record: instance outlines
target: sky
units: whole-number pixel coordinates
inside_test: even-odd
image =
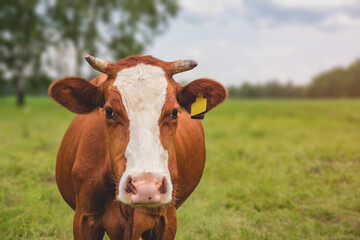
[[[162,35],[156,37],[153,43],[147,50],[145,54],[149,54],[166,61],[171,61],[181,59],[195,59],[198,63],[198,67],[188,72],[176,75],[174,79],[189,81],[204,77],[212,78],[226,85],[238,85],[245,81],[253,83],[262,83],[275,79],[284,83],[290,80],[297,84],[307,84],[319,73],[338,66],[346,67],[360,57],[360,0],[179,0],[181,9],[177,17],[170,21],[168,28]]]

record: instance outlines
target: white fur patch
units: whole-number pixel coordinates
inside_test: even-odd
[[[160,131],[158,123],[165,101],[167,84],[165,73],[162,68],[141,63],[133,67],[118,72],[114,85],[120,91],[123,103],[130,121],[130,138],[125,152],[125,156],[127,160],[126,169],[120,181],[118,199],[125,203],[130,203],[124,191],[126,182],[129,175],[133,178],[140,177],[149,173],[156,177],[166,177],[168,190],[164,199],[164,203],[171,202],[172,186],[168,166],[168,153],[163,147],[160,140]]]

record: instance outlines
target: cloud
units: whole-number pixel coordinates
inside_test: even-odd
[[[251,1],[247,2],[247,6],[249,10],[248,19],[252,22],[259,22],[264,19],[268,19],[268,22],[274,25],[280,25],[294,23],[310,24],[321,21],[325,17],[325,13],[321,12],[304,9],[298,8],[286,8],[270,2],[257,1]]]
[[[217,16],[221,14],[225,14],[231,9],[235,9],[240,13],[244,11],[243,1],[241,0],[220,0],[222,1],[216,0],[180,0],[180,4],[183,9],[193,14],[197,14],[203,16]]]
[[[225,0],[217,3],[213,0],[203,0],[195,1],[181,0],[185,6],[177,18],[171,23],[169,31],[157,40],[147,53],[167,61],[192,58],[200,63],[195,70],[176,75],[176,80],[191,80],[203,77],[209,77],[218,80],[226,85],[238,84],[244,81],[263,82],[276,78],[280,81],[285,82],[290,79],[299,84],[309,82],[313,76],[324,70],[340,65],[347,65],[359,56],[359,44],[360,34],[358,30],[360,26],[360,9],[348,4],[333,3],[333,6],[315,5],[309,1],[305,3],[295,1],[292,5],[287,5],[279,0],[264,1],[252,0],[242,0],[240,4]],[[206,10],[212,6],[217,6],[216,10]]]
[[[357,23],[360,19],[360,1],[321,0],[314,1],[310,0],[274,0],[266,2],[262,1],[255,0],[251,1],[247,1],[245,5],[248,10],[248,20],[264,27],[273,27],[294,24],[306,25],[325,30],[340,30],[346,27],[351,27],[358,26]],[[267,24],[262,24],[264,22]]]
[[[320,26],[326,29],[341,29],[346,27],[359,28],[360,26],[360,18],[356,18],[350,15],[340,12],[336,13],[336,14],[329,16],[322,21],[319,25]]]
[[[326,30],[334,30],[346,27],[354,27],[360,19],[360,1],[354,0],[349,0],[345,1],[341,0],[274,0],[267,1],[257,0],[199,0],[195,1],[191,0],[181,0],[180,4],[184,11],[187,20],[193,24],[197,24],[205,22],[209,24],[218,24],[227,25],[232,22],[240,24],[251,24],[260,27],[268,27],[272,28],[292,24],[298,24],[311,26]]]
[[[315,0],[317,1],[311,0],[272,0],[272,2],[279,6],[286,8],[293,8],[313,10],[317,11],[320,10],[320,11],[325,10],[337,8],[348,7],[352,7],[358,5],[358,1],[356,0],[345,0],[347,1],[341,0]]]

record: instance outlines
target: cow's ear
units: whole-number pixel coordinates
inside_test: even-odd
[[[201,78],[193,81],[188,84],[184,86],[179,86],[177,90],[177,99],[179,104],[183,107],[190,113],[192,104],[200,97],[206,98],[206,109],[203,113],[207,112],[225,100],[227,96],[227,92],[224,86],[218,82],[210,79],[205,78]],[[203,118],[203,114],[200,114],[198,118]],[[193,118],[197,118],[196,116]]]
[[[75,113],[80,114],[88,113],[95,109],[95,108],[104,104],[103,85],[96,86],[92,84],[88,81],[82,78],[78,77],[68,77],[54,82],[49,88],[49,95],[57,102],[69,110]]]

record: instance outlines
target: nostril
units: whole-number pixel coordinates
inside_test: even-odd
[[[159,190],[161,194],[165,194],[167,192],[166,181],[165,176],[162,180],[162,184],[159,189]]]
[[[130,177],[129,177],[125,188],[125,192],[135,194],[137,193],[136,187],[134,186],[132,182],[133,182],[132,178]]]

